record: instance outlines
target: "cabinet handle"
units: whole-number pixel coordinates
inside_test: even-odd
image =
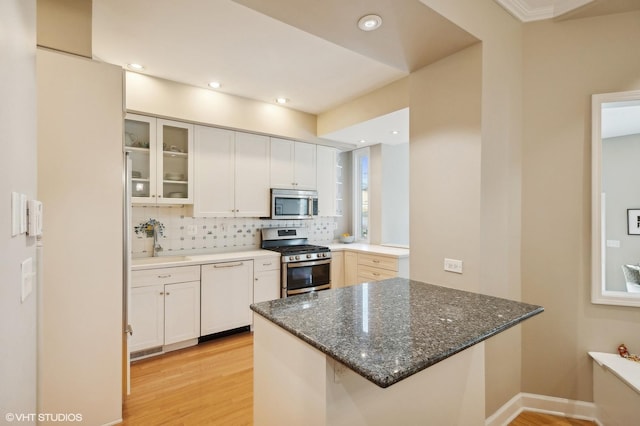
[[[371,261],[374,263],[380,263],[380,260],[374,259]]]
[[[163,295],[164,295],[164,291],[163,293],[162,291],[158,294]]]
[[[167,296],[171,294],[169,292],[165,292],[166,297]]]
[[[380,276],[380,273],[373,272],[372,274],[377,277]]]
[[[263,263],[263,266],[271,266],[272,264],[272,262],[268,262],[270,263]]]
[[[160,275],[156,276],[160,279],[169,278],[173,275],[169,274],[166,274],[168,275]]]
[[[242,266],[245,263],[241,262],[237,262],[239,263],[229,264],[213,264],[214,268],[226,268]]]

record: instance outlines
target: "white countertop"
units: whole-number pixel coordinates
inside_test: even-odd
[[[239,251],[220,253],[185,255],[178,255],[180,254],[153,257],[133,258],[131,264],[131,270],[141,270],[181,266],[200,265],[202,264],[274,257],[279,258],[280,254],[274,251],[259,249]],[[396,247],[358,243],[345,244],[343,243],[332,243],[327,246],[333,251],[350,251],[402,258],[409,257],[409,249]]]
[[[389,246],[377,245],[362,243],[332,243],[327,246],[333,251],[351,251],[374,254],[390,256],[401,258],[409,257],[410,250],[406,248],[402,248]]]
[[[166,256],[136,258],[132,259],[131,266],[131,270],[140,270],[180,266],[200,265],[202,264],[233,261],[264,258],[279,258],[281,254],[268,250],[257,249],[253,250],[206,254]]]
[[[637,392],[640,393],[640,363],[626,359],[617,354],[594,352],[589,352],[589,355],[601,366],[605,367]]]

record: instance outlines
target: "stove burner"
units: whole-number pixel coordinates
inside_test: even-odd
[[[312,245],[292,245],[288,246],[280,246],[268,248],[270,250],[278,252],[284,255],[298,254],[315,253],[329,252],[330,250],[328,247]]]

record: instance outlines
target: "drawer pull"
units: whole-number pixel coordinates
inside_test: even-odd
[[[371,261],[374,263],[380,263],[380,260],[374,259]]]
[[[173,275],[169,274],[165,274],[167,275],[158,275],[157,277],[161,279],[168,278],[169,278]]]
[[[263,263],[263,266],[271,266],[272,264],[272,262],[268,262],[270,263]]]
[[[380,276],[380,273],[374,272],[373,271],[372,275],[377,277]]]
[[[242,266],[245,263],[241,262],[237,262],[239,263],[229,264],[213,264],[214,268],[226,268]]]

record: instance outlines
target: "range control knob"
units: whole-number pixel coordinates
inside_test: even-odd
[[[312,258],[312,255],[311,254],[307,254],[306,257],[308,259]]]
[[[289,260],[292,261],[294,260],[294,256],[289,256]]]
[[[298,255],[296,255],[295,258],[295,260],[300,260],[300,256]]]

